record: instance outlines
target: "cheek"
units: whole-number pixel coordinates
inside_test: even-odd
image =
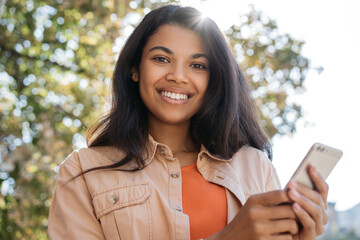
[[[153,67],[148,67],[145,65],[141,70],[139,78],[139,83],[141,88],[143,88],[143,91],[151,90],[155,87],[154,86],[159,79],[161,79],[164,74],[164,71],[161,69]]]
[[[148,107],[149,107],[148,105],[151,101],[152,103],[153,94],[151,90],[152,89],[148,82],[142,79],[141,81],[140,79],[139,86],[140,96],[144,104]]]
[[[203,80],[198,83],[198,87],[199,93],[200,91],[202,95],[206,95],[205,94],[209,85],[209,77],[208,75],[202,79]]]
[[[149,94],[149,91],[151,91],[153,87],[154,83],[153,73],[150,71],[142,71],[140,74],[139,79],[139,83],[140,93],[142,97]]]

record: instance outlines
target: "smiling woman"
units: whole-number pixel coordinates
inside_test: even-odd
[[[73,152],[60,166],[49,218],[49,234],[51,239],[238,239],[266,238],[279,239],[313,239],[322,232],[327,217],[324,211],[328,187],[317,171],[311,167],[310,175],[316,186],[316,191],[294,183],[288,185],[289,191],[281,190],[276,172],[271,163],[271,146],[259,123],[247,81],[243,76],[220,30],[211,19],[201,17],[201,13],[192,8],[169,5],[150,12],[134,31],[126,43],[117,62],[113,80],[112,104],[110,113],[100,120],[88,133],[88,147]]]

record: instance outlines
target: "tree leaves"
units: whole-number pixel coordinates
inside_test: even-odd
[[[270,138],[277,134],[282,135],[292,133],[296,130],[295,126],[296,122],[302,115],[302,110],[300,106],[292,102],[290,97],[296,93],[304,90],[303,85],[309,66],[309,60],[300,54],[304,42],[293,38],[288,34],[279,34],[276,22],[266,17],[262,12],[253,10],[246,15],[242,16],[240,24],[235,24],[229,29],[228,34],[240,65],[253,86],[253,96],[259,107],[262,123]]]

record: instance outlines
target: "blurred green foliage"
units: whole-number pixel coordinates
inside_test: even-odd
[[[231,27],[227,32],[232,44],[234,51],[241,66],[247,76],[251,81],[254,88],[253,96],[258,104],[261,115],[262,123],[270,138],[277,134],[282,135],[295,132],[295,123],[302,115],[301,106],[291,101],[290,97],[298,93],[304,91],[303,83],[309,68],[309,60],[300,53],[304,42],[293,38],[288,34],[280,34],[275,21],[270,19],[266,15],[253,9],[249,13],[240,17],[239,23]]]
[[[11,0],[4,3],[0,18],[0,183],[1,187],[0,200],[0,239],[47,239],[48,212],[58,166],[72,150],[85,144],[84,138],[87,127],[102,113],[106,110],[110,90],[112,73],[117,55],[126,39],[143,15],[155,8],[170,1],[166,0],[80,0],[76,1],[64,0]],[[304,90],[303,84],[310,61],[300,54],[304,43],[289,36],[280,34],[274,21],[266,17],[263,13],[253,10],[237,19],[236,24],[226,32],[230,43],[242,68],[254,87],[253,96],[258,105],[263,125],[271,138],[276,134],[287,134],[295,131],[295,123],[302,115],[301,108],[290,101],[289,96]]]

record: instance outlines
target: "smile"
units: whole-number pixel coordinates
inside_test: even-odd
[[[161,95],[168,98],[175,100],[187,100],[189,97],[190,96],[184,93],[176,93],[165,91],[161,91]]]

